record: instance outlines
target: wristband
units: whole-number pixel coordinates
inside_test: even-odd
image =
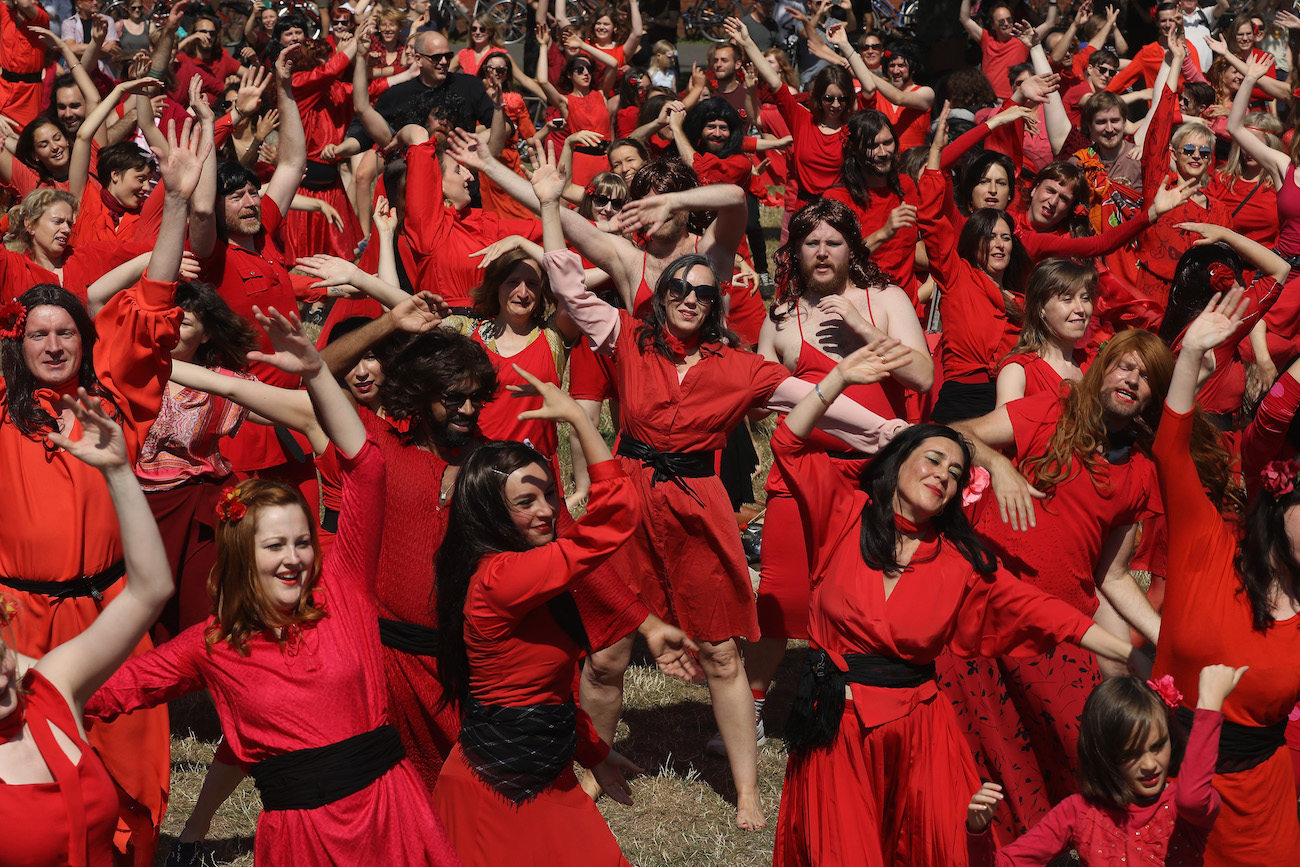
[[[814,390],[817,396],[825,406],[829,407],[833,401],[827,399],[822,392],[820,388],[820,383],[814,385]]]
[[[146,77],[161,81],[164,77],[166,71],[153,69],[151,67]]]

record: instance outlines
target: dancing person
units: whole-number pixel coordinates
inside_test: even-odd
[[[1080,759],[1083,794],[1073,795],[1055,806],[1043,821],[1013,843],[998,849],[987,829],[1002,795],[998,784],[986,782],[972,797],[966,822],[971,867],[1045,867],[1073,848],[1085,867],[1097,867],[1131,859],[1159,864],[1180,864],[1204,850],[1205,840],[1220,810],[1221,799],[1211,784],[1223,720],[1222,706],[1248,669],[1214,664],[1201,669],[1194,721],[1188,736],[1173,714],[1180,696],[1169,681],[1144,681],[1132,676],[1113,678],[1100,685],[1087,700],[1081,720]]]
[[[1084,341],[1091,325],[1095,298],[1098,293],[1098,277],[1095,268],[1067,259],[1048,259],[1039,264],[1031,274],[1026,290],[1022,325],[1018,341],[1004,360],[996,378],[996,405],[1000,408],[1015,400],[1047,391],[1058,392],[1063,382],[1080,380],[1098,351],[1096,346]]]

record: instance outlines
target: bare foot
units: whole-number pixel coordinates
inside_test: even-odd
[[[584,491],[576,491],[566,497],[566,508],[572,513],[585,506],[588,496],[588,492]]]
[[[597,801],[603,793],[603,789],[596,780],[594,775],[588,771],[584,776],[580,784],[583,790],[593,801]]]
[[[760,797],[756,794],[738,797],[738,808],[735,823],[738,828],[742,830],[754,831],[766,827],[767,822],[761,804]]]

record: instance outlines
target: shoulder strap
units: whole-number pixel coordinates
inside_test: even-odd
[[[1234,218],[1255,193],[1263,182],[1263,177],[1253,185],[1250,191],[1236,207],[1231,213]]]

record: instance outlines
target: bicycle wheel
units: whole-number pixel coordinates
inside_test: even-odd
[[[566,5],[566,14],[573,26],[579,28],[585,27],[593,18],[596,12],[600,7],[596,0],[570,0]]]
[[[515,44],[523,40],[532,21],[531,9],[521,0],[498,0],[487,7],[485,15],[497,25],[498,32],[507,44]]]
[[[722,44],[730,41],[724,26],[727,17],[742,17],[742,12],[732,0],[700,0],[693,9],[694,26],[704,38],[711,42]]]

